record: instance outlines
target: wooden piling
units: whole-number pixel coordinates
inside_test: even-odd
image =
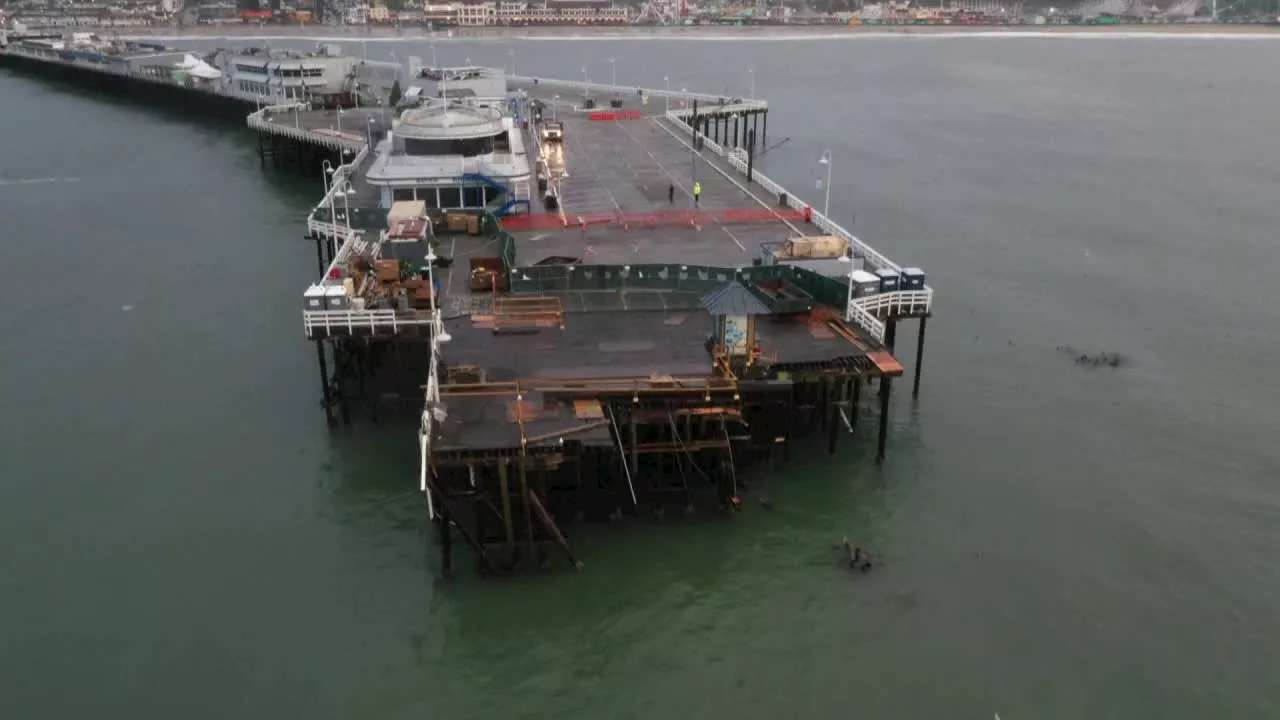
[[[880,387],[880,422],[877,448],[876,463],[884,462],[887,441],[889,418],[890,399],[892,379],[888,377],[882,377]]]
[[[437,515],[436,521],[439,537],[442,573],[446,577],[452,574],[452,537],[450,516],[447,509],[442,506],[440,511]]]
[[[500,500],[509,555],[514,555],[515,547],[515,539],[508,479],[508,460],[504,458],[499,461],[498,467],[499,487],[501,495]],[[523,471],[523,464],[521,460],[520,465]]]
[[[913,398],[917,398],[919,394],[920,389],[926,328],[927,317],[919,317],[918,337],[917,344],[912,395]]]
[[[335,424],[332,408],[332,395],[327,364],[326,354],[323,340],[318,339],[314,340],[317,353],[318,362],[322,387],[322,407],[324,410],[327,424],[331,427]]]
[[[530,490],[529,497],[531,504],[545,528],[564,551],[570,561],[576,569],[582,569],[582,563],[578,561],[567,541],[535,492]]]

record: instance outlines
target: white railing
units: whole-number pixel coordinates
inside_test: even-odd
[[[906,314],[927,314],[931,312],[933,289],[927,286],[923,290],[886,293],[854,301],[847,310],[847,319],[855,321],[879,340],[883,341],[885,325],[871,313],[881,310]],[[827,234],[845,239],[857,255],[864,257],[867,265],[874,269],[887,269],[901,274],[901,267],[845,229],[752,167],[750,179],[772,194],[780,196],[785,195],[787,207],[797,210],[808,210],[811,223]],[[703,146],[726,160],[730,166],[745,176],[747,172],[747,161],[740,149],[727,149],[698,132],[698,137]],[[693,137],[694,131],[686,121],[693,115],[693,110],[689,108],[669,111],[665,115],[678,129]],[[871,307],[859,301],[877,298]],[[742,109],[750,109],[750,103],[741,103]],[[713,110],[720,111],[716,105]]]
[[[776,195],[786,194],[787,207],[801,211],[809,207],[813,224],[826,233],[844,238],[855,249],[855,253],[866,258],[867,264],[876,269],[890,269],[896,272],[901,272],[901,267],[819,212],[813,209],[779,184],[765,176],[753,167],[751,179],[770,193]],[[747,162],[742,153],[728,150],[699,134],[705,147],[712,149],[716,154],[726,158],[729,164],[745,176],[747,172]],[[692,110],[674,110],[666,114],[681,129],[692,136],[692,131],[684,120],[692,115]]]
[[[300,121],[295,117],[295,125],[275,122],[268,117],[273,113],[282,113],[299,112],[307,107],[300,102],[282,105],[276,105],[262,108],[248,115],[246,119],[247,126],[252,130],[274,134],[300,142],[305,142],[342,150],[353,150],[367,146],[365,137],[350,137],[327,130],[308,129],[301,126]]]
[[[309,233],[324,235],[332,238],[337,236],[341,229],[346,229],[349,236],[350,230],[344,226],[322,220],[317,219],[316,215],[323,210],[331,210],[331,202],[335,200],[336,193],[345,183],[355,171],[367,158],[370,150],[368,145],[362,144],[360,149],[351,162],[340,165],[335,169],[329,183],[329,189],[318,204],[307,217],[307,225]]]
[[[632,85],[615,85],[581,81],[517,75],[508,75],[507,79],[513,82],[582,91],[584,94],[588,91],[604,94],[634,95],[638,92],[650,98],[666,98],[705,101],[716,103],[729,100],[733,95],[721,95],[666,89],[644,88]],[[751,100],[738,103],[753,109],[765,109],[767,105],[766,101]]]
[[[764,110],[769,107],[765,101],[747,100],[739,100],[738,102],[721,104],[716,102],[698,106],[698,112],[699,116],[715,115]],[[682,113],[692,115],[693,107],[678,109],[669,112],[674,113]]]
[[[922,290],[895,291],[875,294],[854,299],[852,305],[868,312],[875,314],[886,313],[892,315],[917,315],[928,312],[931,306],[933,291],[927,287]]]
[[[332,310],[318,311],[304,310],[303,314],[305,334],[309,337],[317,330],[322,329],[331,335],[335,330],[353,333],[357,330],[375,331],[381,329],[388,329],[394,332],[403,327],[431,325],[433,321],[429,313],[407,314],[388,309],[362,311],[350,310]]]
[[[853,321],[878,341],[883,342],[886,329],[885,323],[854,302],[849,305],[846,314],[846,321]]]
[[[880,342],[885,341],[886,325],[878,316],[882,314],[893,316],[917,316],[930,312],[933,293],[931,288],[927,287],[923,290],[897,291],[875,294],[854,299],[847,309],[846,318],[855,322]]]

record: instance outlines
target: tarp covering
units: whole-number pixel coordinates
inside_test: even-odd
[[[207,80],[222,78],[222,72],[189,53],[184,55],[184,59],[176,67],[187,72],[190,76]]]

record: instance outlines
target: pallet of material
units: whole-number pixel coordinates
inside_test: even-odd
[[[785,243],[779,256],[790,258],[835,258],[845,254],[848,247],[847,241],[843,238],[836,236],[817,236],[813,237],[793,237]]]
[[[427,217],[427,210],[425,201],[402,200],[394,202],[391,208],[388,212],[388,224],[393,225],[396,221]]]
[[[401,264],[399,259],[387,259],[377,259],[374,264],[377,275],[377,279],[381,282],[393,282],[400,279],[401,271]]]

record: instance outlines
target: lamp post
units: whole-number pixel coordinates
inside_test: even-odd
[[[557,120],[558,116],[558,106],[559,94],[553,94],[553,122]]]
[[[590,86],[587,68],[584,65],[581,69],[584,77],[584,96],[588,101],[590,98]]]
[[[344,223],[349,233],[351,225],[351,213],[348,199],[349,195],[354,194],[354,190],[352,186],[344,180],[343,188],[334,194],[343,198],[344,212]]]
[[[669,76],[664,76],[664,80],[666,92],[667,93],[664,99],[665,101],[665,112],[670,112],[670,80]]]
[[[838,258],[839,262],[849,264],[849,273],[847,279],[847,294],[845,314],[845,321],[851,320],[851,312],[853,299],[853,292],[854,284],[853,275],[856,265],[850,256],[852,249],[851,247]]]
[[[750,81],[750,99],[755,100],[755,89],[754,68],[748,69]]]
[[[430,300],[431,324],[431,336],[428,386],[426,396],[427,407],[424,412],[421,424],[422,470],[421,490],[426,496],[429,516],[434,519],[434,510],[430,491],[427,486],[426,478],[429,471],[426,466],[427,460],[429,436],[433,415],[440,410],[439,377],[438,373],[440,346],[452,340],[444,328],[441,314],[436,299],[433,267],[437,259],[433,249],[429,244],[425,259],[431,293]]]
[[[324,167],[327,179],[328,188],[326,191],[326,195],[329,205],[331,221],[329,234],[330,238],[331,246],[336,245],[336,235],[337,231],[336,220],[336,207],[335,202],[336,188],[335,184],[337,180],[335,170],[330,164],[328,160],[325,160]],[[327,176],[336,176],[331,179]]]
[[[832,152],[828,149],[823,152],[822,156],[818,162],[826,166],[827,172],[823,216],[829,216],[829,208],[832,165]]]
[[[511,64],[511,75],[514,76],[516,75],[516,68],[515,53],[513,48],[508,50],[508,54],[510,58]]]
[[[611,68],[611,85],[617,88],[616,75],[616,63],[615,58],[611,57],[609,61]]]
[[[698,141],[698,130],[695,123],[696,117],[693,117],[686,121],[691,124],[693,144],[691,151],[691,183],[697,185],[697,163],[699,142]],[[687,92],[687,88],[681,88],[682,95]]]
[[[432,331],[431,348],[432,355],[429,369],[430,377],[428,397],[429,402],[439,402],[438,360],[440,345],[449,342],[451,338],[443,326],[442,314],[437,302],[434,278],[434,263],[438,260],[433,248],[429,246],[425,258],[428,277],[428,283],[431,289],[430,302],[431,324]]]

